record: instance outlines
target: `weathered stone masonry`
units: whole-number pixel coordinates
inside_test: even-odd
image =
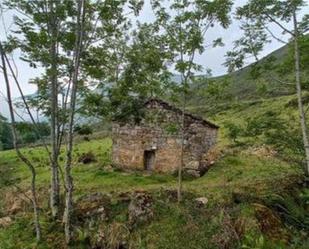
[[[119,167],[137,170],[150,170],[158,172],[173,172],[178,169],[180,164],[181,150],[181,110],[172,106],[167,103],[157,99],[151,99],[145,105],[146,110],[144,119],[138,124],[127,124],[113,123],[113,147],[112,156],[113,164]],[[185,131],[184,154],[184,169],[189,173],[195,175],[199,175],[201,171],[204,171],[206,166],[205,155],[216,141],[218,126],[199,117],[186,113],[185,116]]]

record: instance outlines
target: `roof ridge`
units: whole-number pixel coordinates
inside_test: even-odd
[[[179,108],[161,99],[157,98],[151,98],[145,102],[145,106],[146,105],[152,102],[158,102],[159,104],[167,106],[168,108],[169,109],[176,112],[182,113],[182,110]],[[183,113],[187,116],[191,117],[193,119],[198,120],[204,122],[213,128],[219,129],[219,126],[207,120],[200,116],[192,114],[192,113],[187,112]]]

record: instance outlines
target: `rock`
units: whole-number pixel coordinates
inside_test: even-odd
[[[186,165],[185,169],[186,167],[186,169],[197,170],[199,169],[199,166],[200,162],[198,161],[191,161],[187,164]]]
[[[11,225],[12,223],[12,219],[8,216],[6,217],[4,217],[0,218],[0,227],[5,228]]]
[[[198,161],[190,161],[190,162],[186,164],[184,170],[186,175],[187,174],[188,176],[195,177],[200,177],[200,162]]]
[[[129,226],[133,227],[137,224],[146,222],[153,218],[153,207],[152,209],[153,201],[151,195],[145,192],[135,192],[132,197],[128,208],[129,218]]]
[[[82,221],[89,220],[100,221],[104,221],[108,219],[108,213],[110,209],[111,202],[111,198],[107,195],[100,193],[93,193],[95,194],[86,195],[78,199],[76,204],[75,211],[76,216],[78,220]]]
[[[185,169],[185,172],[187,175],[188,176],[196,178],[200,177],[200,171],[199,170]]]
[[[279,153],[271,147],[266,145],[262,145],[262,146],[253,147],[249,147],[246,151],[243,152],[250,154],[262,157],[274,157]]]
[[[202,207],[206,206],[207,202],[208,204],[208,199],[205,197],[198,197],[200,198],[196,198],[195,201],[198,207]]]

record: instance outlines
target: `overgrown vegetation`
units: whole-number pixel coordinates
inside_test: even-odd
[[[88,248],[90,238],[95,239],[98,231],[105,231],[107,236],[112,236],[116,244],[124,241],[133,248],[176,248],[191,248],[237,248],[242,246],[246,248],[306,248],[307,215],[306,210],[308,203],[308,191],[301,186],[303,179],[299,164],[281,157],[272,151],[264,148],[263,126],[249,125],[250,134],[256,135],[256,139],[244,136],[239,137],[239,142],[236,146],[228,134],[228,128],[224,125],[227,121],[246,126],[249,118],[254,113],[257,117],[266,112],[273,119],[273,110],[282,119],[296,115],[296,107],[290,106],[289,112],[280,112],[279,106],[291,103],[295,96],[273,99],[271,106],[267,101],[251,105],[246,103],[231,110],[219,113],[213,117],[222,127],[218,147],[224,154],[218,162],[200,179],[184,181],[184,202],[180,207],[177,203],[176,193],[177,179],[172,175],[146,175],[142,172],[123,172],[110,168],[111,139],[105,139],[79,143],[74,150],[73,176],[76,180],[75,186],[76,192],[75,200],[87,193],[108,192],[112,198],[112,204],[108,220],[99,224],[97,228],[75,227],[76,241],[75,248]],[[150,222],[139,226],[133,230],[129,230],[127,208],[128,203],[122,201],[121,193],[129,193],[137,190],[150,192],[154,199],[154,219]],[[13,248],[17,244],[29,249],[34,242],[30,234],[26,235],[24,229],[26,221],[31,217],[23,215],[15,218],[12,226],[0,232],[0,236],[3,248]],[[41,203],[44,215],[43,230],[46,238],[38,248],[62,247],[63,235],[60,230],[53,230],[48,216],[46,200]],[[41,167],[38,168],[38,189],[44,194],[49,177],[44,150],[37,148],[24,150],[34,160],[41,162]],[[26,192],[27,187],[28,172],[15,166],[12,173],[6,172],[1,176],[10,179],[14,174],[15,180],[13,185],[8,182],[1,193],[15,191],[15,183]],[[13,151],[1,152],[0,164],[6,167],[17,163]],[[87,164],[79,163],[77,159],[89,152],[93,153],[96,160]],[[197,207],[193,199],[205,195],[209,201],[206,207]]]
[[[144,5],[144,0],[99,1],[83,0],[38,1],[34,0],[9,0],[0,5],[6,40],[0,40],[1,69],[4,79],[10,115],[9,121],[0,115],[0,248],[94,248],[99,249],[168,248],[257,248],[309,248],[309,196],[308,189],[309,151],[307,126],[308,96],[308,37],[309,17],[300,13],[307,6],[304,0],[293,1],[251,0],[236,8],[234,17],[240,21],[239,31],[243,34],[230,46],[232,50],[227,53],[225,62],[230,74],[211,79],[211,71],[196,63],[196,56],[205,52],[207,48],[225,45],[220,37],[208,42],[208,31],[219,26],[227,28],[232,20],[231,10],[234,1],[226,0],[201,1],[197,0],[149,1],[155,18],[152,22],[139,22],[138,16]],[[178,176],[120,169],[113,166],[111,157],[112,143],[109,133],[112,120],[128,123],[140,123],[144,116],[143,107],[147,98],[159,97],[181,104],[181,122],[174,124],[158,119],[159,126],[180,142],[181,152]],[[197,179],[183,177],[185,135],[185,113],[187,109],[212,120],[221,126],[218,145],[209,152],[207,174]],[[18,78],[18,69],[13,60],[16,49],[21,59],[34,69],[41,68],[40,76],[30,81],[38,87],[35,95],[25,96]],[[265,45],[274,40],[285,43],[284,47],[264,58],[258,58]],[[77,122],[78,115],[103,121],[109,131],[105,132],[88,123]],[[16,106],[23,107],[31,122],[16,122]],[[47,118],[48,123],[38,123],[32,114],[32,108]],[[290,39],[284,42],[272,28],[273,24]],[[6,13],[15,15],[8,29],[4,21]],[[13,102],[16,89],[21,98],[17,106]],[[251,66],[245,66],[249,58],[256,60]],[[74,135],[80,135],[83,141],[74,140]],[[195,76],[205,69],[206,76]],[[171,72],[179,72],[179,78],[172,76]]]

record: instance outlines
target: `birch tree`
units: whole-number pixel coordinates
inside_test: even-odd
[[[180,86],[182,113],[180,122],[181,130],[180,134],[181,138],[181,153],[180,164],[178,168],[178,186],[177,191],[178,201],[181,202],[182,184],[182,174],[184,166],[185,134],[185,112],[187,100],[187,94],[190,84],[194,78],[195,73],[202,70],[202,67],[195,62],[196,55],[204,53],[206,48],[211,46],[222,45],[221,39],[219,38],[212,42],[208,40],[208,44],[204,44],[207,39],[207,34],[210,29],[217,25],[227,28],[230,22],[229,14],[232,5],[232,1],[226,0],[203,1],[193,0],[176,0],[166,8],[164,1],[155,0],[151,2],[156,18],[156,22],[160,29],[167,36],[167,46],[174,55],[174,70],[180,74],[181,78],[181,86]]]
[[[243,37],[235,42],[235,49],[227,54],[227,64],[232,70],[234,67],[241,68],[244,64],[246,58],[252,54],[258,62],[258,56],[263,49],[266,43],[272,39],[288,44],[289,41],[293,43],[294,49],[294,78],[298,104],[298,108],[305,155],[306,175],[309,175],[309,149],[308,130],[302,95],[302,86],[300,58],[300,51],[299,42],[302,36],[304,36],[309,29],[309,15],[304,15],[301,21],[298,15],[299,11],[305,7],[306,5],[305,1],[299,0],[289,0],[283,1],[267,0],[250,0],[244,6],[237,8],[237,18],[251,25],[248,30]],[[287,40],[283,40],[279,35],[272,31],[271,26],[272,25],[276,26],[281,31],[280,33],[290,38]],[[287,84],[288,83],[278,79],[274,79],[283,84]],[[248,37],[255,37],[256,39],[251,39],[247,40],[248,36],[246,34],[252,34]]]

